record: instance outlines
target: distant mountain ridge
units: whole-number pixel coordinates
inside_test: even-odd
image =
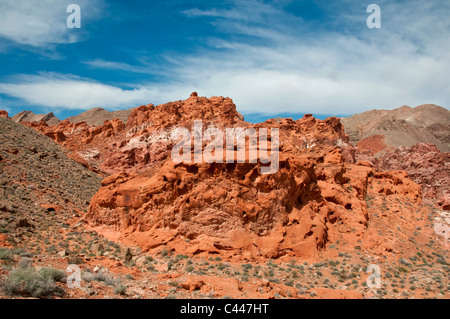
[[[341,118],[341,122],[344,126],[345,131],[349,136],[352,144],[358,147],[371,149],[370,145],[376,139],[377,145],[371,148],[374,153],[381,152],[391,147],[405,146],[410,147],[419,143],[427,143],[436,145],[440,151],[445,152],[450,151],[450,111],[442,107],[432,104],[424,104],[414,108],[405,105],[399,108],[392,110],[373,110],[347,117]],[[385,146],[379,147],[384,144]]]
[[[50,125],[57,125],[61,120],[59,119],[51,112],[47,114],[35,114],[34,112],[30,111],[23,111],[13,116],[11,119],[16,122],[39,122],[43,121]]]
[[[99,126],[103,125],[106,120],[110,121],[117,118],[126,124],[129,116],[134,108],[126,109],[128,110],[109,111],[99,107],[97,107],[86,111],[75,116],[72,116],[66,119],[71,123],[86,122],[87,125]],[[58,118],[51,112],[47,114],[36,114],[31,111],[22,111],[15,115],[11,119],[16,122],[34,122],[38,123],[43,121],[49,125],[56,125],[62,121]]]
[[[129,116],[134,109],[135,108],[127,109],[128,110],[109,111],[99,107],[97,107],[84,112],[78,115],[67,118],[68,121],[72,123],[85,122],[89,125],[99,126],[103,125],[106,120],[110,121],[116,118],[120,120],[125,123],[127,122]]]

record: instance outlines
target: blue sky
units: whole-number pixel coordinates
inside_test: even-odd
[[[298,117],[305,113],[312,113],[319,117],[330,115],[348,115],[376,108],[392,109],[403,105],[438,104],[448,109],[450,104],[448,77],[450,73],[450,1],[360,1],[318,1],[289,0],[267,1],[252,0],[226,1],[177,1],[33,0],[0,0],[0,109],[6,109],[12,115],[25,109],[40,113],[54,112],[61,119],[94,107],[102,107],[110,110],[123,109],[151,103],[158,104],[187,98],[194,90],[202,96],[226,96],[233,99],[238,109],[247,119],[258,120],[279,115]],[[381,7],[381,29],[368,29],[366,7],[373,2]],[[81,9],[81,29],[67,29],[67,5],[77,3]]]

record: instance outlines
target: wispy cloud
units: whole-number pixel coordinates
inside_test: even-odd
[[[205,15],[221,17],[216,25],[230,34],[237,34],[273,40],[269,42],[249,43],[244,39],[235,40],[217,39],[214,43],[227,50],[219,53],[206,50],[194,56],[175,59],[179,62],[173,72],[186,83],[195,84],[204,95],[217,93],[232,96],[242,112],[264,112],[274,114],[281,112],[352,113],[376,107],[393,108],[404,104],[417,105],[423,103],[435,103],[448,107],[450,103],[450,90],[446,82],[450,69],[450,58],[447,54],[450,42],[450,24],[444,13],[450,10],[450,4],[413,1],[398,3],[382,1],[382,30],[368,29],[365,23],[367,16],[364,6],[349,2],[338,8],[337,4],[322,3],[332,27],[327,30],[315,31],[301,20],[278,8],[267,10],[267,4],[251,1],[251,6],[236,6],[226,10],[191,10],[183,12],[193,18]],[[259,12],[271,12],[271,23],[247,23],[248,17],[254,13],[259,18]]]
[[[118,70],[135,73],[151,73],[152,69],[150,66],[135,66],[125,63],[122,62],[108,61],[101,59],[95,59],[97,60],[83,61],[81,62],[94,68],[95,68],[111,70]]]
[[[66,12],[67,6],[74,2],[69,0],[42,0],[38,1],[32,0],[2,0],[0,3],[0,36],[22,45],[30,45],[36,47],[47,46],[51,44],[72,43],[79,41],[81,38],[79,32],[67,28],[66,21],[70,13]],[[82,19],[90,19],[99,15],[101,0],[76,0],[77,4],[80,5],[82,12]]]

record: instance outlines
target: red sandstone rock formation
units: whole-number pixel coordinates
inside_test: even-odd
[[[319,120],[307,114],[301,120],[284,119],[280,121],[271,120],[254,125],[245,122],[230,98],[219,97],[207,98],[192,94],[188,99],[157,106],[151,104],[141,106],[133,110],[126,124],[119,120],[106,121],[102,126],[94,127],[82,122],[74,124],[66,120],[53,127],[43,123],[29,125],[56,140],[71,151],[74,159],[111,175],[102,182],[102,187],[93,198],[86,220],[101,233],[107,233],[131,245],[138,245],[146,250],[160,249],[164,246],[182,253],[196,254],[203,253],[238,254],[250,258],[273,258],[283,256],[313,256],[332,243],[343,242],[354,245],[363,239],[368,248],[377,252],[392,251],[393,240],[379,237],[376,231],[368,229],[369,221],[366,198],[384,196],[414,205],[422,203],[420,186],[408,179],[404,171],[378,172],[367,162],[356,163],[355,151],[338,118]],[[279,129],[279,169],[275,174],[261,175],[262,163],[223,163],[177,164],[172,161],[170,153],[175,143],[171,138],[171,131],[177,127],[185,127],[192,131],[195,120],[202,120],[204,132],[209,126],[224,129],[233,127]],[[269,134],[269,149],[272,142]],[[236,152],[236,148],[226,151]]]
[[[372,194],[384,194],[407,198],[412,202],[421,202],[420,187],[405,177],[405,173],[375,173],[373,169],[365,166],[344,163],[340,151],[336,148],[331,147],[323,151],[315,152],[309,151],[298,155],[281,154],[279,171],[272,175],[259,175],[260,164],[225,164],[174,164],[169,158],[155,175],[149,176],[122,173],[111,176],[102,182],[103,187],[93,198],[87,219],[92,226],[100,226],[116,232],[123,241],[136,244],[147,250],[166,245],[180,253],[238,253],[248,257],[276,258],[283,255],[298,256],[313,256],[317,251],[325,248],[328,242],[335,242],[342,237],[347,241],[355,241],[363,236],[368,221],[367,208],[364,200],[370,184]]]
[[[274,119],[255,125],[245,125],[254,128],[280,128],[279,170],[275,174],[262,175],[260,170],[262,163],[225,163],[175,164],[169,156],[161,157],[158,171],[124,171],[106,178],[102,183],[102,187],[93,199],[86,219],[90,225],[132,244],[136,244],[146,250],[151,250],[166,246],[180,253],[198,254],[203,253],[240,254],[249,258],[274,258],[282,256],[313,256],[329,244],[342,240],[349,243],[355,243],[363,237],[368,225],[368,215],[365,199],[368,194],[391,196],[413,203],[421,203],[420,187],[406,177],[404,172],[378,173],[366,163],[356,164],[345,163],[344,153],[352,154],[352,148],[338,118],[332,118],[322,121],[308,115],[297,121],[286,119],[278,123]],[[202,116],[219,127],[247,124],[237,115],[231,101],[220,98],[222,109],[210,109],[207,103],[200,108],[198,101],[208,101],[193,95],[186,101],[166,104],[173,117],[161,117],[151,105],[139,107],[130,116],[125,128],[139,139],[154,126],[158,133],[165,125],[174,126],[176,118],[182,123],[191,123]],[[199,117],[194,117],[188,112],[180,113],[188,104]],[[379,245],[375,249],[391,249],[389,244]],[[162,145],[173,145],[163,139]]]

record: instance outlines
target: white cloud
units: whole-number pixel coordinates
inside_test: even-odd
[[[117,108],[120,107],[131,107],[148,100],[158,91],[147,88],[124,89],[117,87],[100,83],[87,79],[71,76],[47,73],[36,76],[20,76],[14,83],[0,84],[0,92],[10,96],[22,99],[31,105],[39,105],[51,108],[86,109],[97,107]]]
[[[135,73],[151,73],[151,68],[148,66],[135,66],[125,63],[112,61],[108,61],[101,59],[95,59],[97,60],[85,61],[81,62],[95,68],[114,70],[118,70],[130,72]]]
[[[79,31],[72,29],[68,29],[66,23],[67,17],[71,14],[66,12],[67,6],[74,2],[70,0],[2,0],[0,3],[0,36],[8,39],[20,44],[30,45],[36,47],[46,46],[47,44],[71,43],[79,41]],[[83,27],[83,19],[89,19],[98,15],[100,0],[77,0],[76,2],[81,8],[82,17],[81,21]]]

